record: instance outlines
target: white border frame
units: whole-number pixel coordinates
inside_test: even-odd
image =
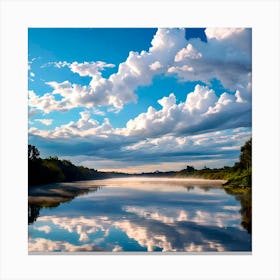
[[[0,279],[70,279],[173,279],[280,279],[279,239],[280,235],[279,226],[279,187],[279,127],[279,49],[279,14],[280,6],[278,0],[209,1],[196,0],[188,1],[117,1],[85,1],[52,1],[0,0],[1,40],[1,101],[1,145],[0,234]],[[108,256],[92,255],[48,256],[28,255],[27,244],[27,161],[26,157],[27,141],[27,27],[120,27],[253,27],[253,33],[253,249],[253,255],[184,255],[166,256],[128,255]]]

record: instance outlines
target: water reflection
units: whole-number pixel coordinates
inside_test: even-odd
[[[228,188],[224,189],[228,194],[233,195],[236,199],[236,200],[240,201],[241,207],[240,211],[241,215],[241,224],[247,231],[250,235],[252,232],[252,193],[251,189],[242,189],[236,190]]]
[[[38,186],[29,188],[28,193],[28,224],[31,224],[36,221],[36,220],[40,214],[40,209],[43,207],[49,207],[47,208],[58,207],[62,203],[69,202],[76,197],[79,196],[88,194],[91,190],[91,192],[97,191],[99,187],[97,186],[94,187],[84,186],[82,184],[76,185],[72,183],[63,183],[59,184],[51,184]]]
[[[33,224],[31,223],[35,222],[38,217],[39,216],[41,207],[36,205],[30,204],[28,204],[28,224]]]
[[[158,251],[169,252],[182,251],[186,252],[225,251],[251,251],[251,236],[240,226],[241,220],[239,211],[242,204],[247,205],[244,201],[241,194],[233,196],[228,194],[217,184],[213,186],[202,184],[186,182],[158,181],[131,182],[104,180],[102,189],[96,185],[101,183],[90,181],[84,183],[81,193],[77,189],[81,188],[79,183],[72,183],[67,190],[59,191],[53,190],[60,185],[50,187],[53,193],[60,194],[54,198],[57,203],[61,197],[58,208],[46,208],[42,196],[38,199],[43,191],[37,192],[37,201],[43,202],[40,206],[30,203],[29,248],[30,252],[38,251],[42,252],[55,251],[109,251],[113,252],[128,251]],[[65,203],[63,195],[71,190],[79,196]],[[248,224],[247,220],[242,217],[242,225]],[[35,195],[30,195],[29,200],[34,202]],[[241,213],[248,213],[248,210],[242,210]],[[51,194],[47,201],[49,206],[50,200]]]

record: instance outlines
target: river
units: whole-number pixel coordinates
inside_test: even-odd
[[[219,181],[191,179],[173,179],[136,177],[51,184],[44,186],[30,188],[29,193],[28,239],[29,253],[70,252],[149,252],[189,252],[193,253],[212,252],[251,252],[251,233],[248,227],[248,220],[251,212],[249,208],[251,197],[246,193],[233,194],[226,192]]]

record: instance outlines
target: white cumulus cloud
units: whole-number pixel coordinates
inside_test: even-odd
[[[48,234],[49,233],[51,232],[51,227],[46,225],[45,226],[35,227],[33,228],[39,231],[42,231]]]
[[[190,39],[182,49],[178,51],[175,57],[175,63],[168,70],[169,73],[176,73],[181,79],[192,81],[197,81],[199,80],[209,84],[213,78],[220,80],[224,87],[234,91],[240,89],[245,89],[251,81],[251,29],[237,28],[213,28],[211,29],[206,29],[207,42],[204,42],[199,39]]]
[[[35,121],[39,122],[47,126],[49,126],[53,123],[53,119],[35,119]]]
[[[83,86],[66,81],[60,83],[53,81],[47,82],[53,89],[53,94],[58,94],[62,96],[61,100],[55,100],[49,92],[39,97],[31,96],[29,105],[47,113],[54,110],[62,111],[71,109],[79,106],[89,108],[95,108],[103,106],[112,106],[118,113],[126,103],[137,101],[136,89],[140,86],[150,85],[154,76],[160,74],[170,75],[175,74],[181,79],[192,81],[202,81],[209,84],[213,78],[220,80],[225,87],[235,91],[239,89],[242,101],[249,90],[248,86],[251,81],[251,29],[206,29],[207,43],[197,39],[185,40],[185,30],[181,28],[159,28],[151,42],[151,46],[148,51],[135,52],[130,51],[126,60],[118,65],[118,70],[107,78],[102,77],[102,71],[106,68],[114,68],[114,64],[99,61],[82,63],[61,61],[53,64],[58,68],[67,67],[74,73],[91,77],[90,84]]]
[[[126,126],[127,127],[119,131],[125,135],[137,136],[141,135],[147,137],[154,137],[171,133],[179,134],[183,132],[186,134],[190,133],[207,131],[219,128],[232,128],[247,125],[251,123],[251,116],[248,112],[251,106],[251,102],[240,102],[240,97],[239,93],[234,95],[233,94],[223,93],[219,98],[213,90],[205,86],[196,85],[193,92],[187,94],[185,102],[176,103],[176,97],[172,92],[168,97],[164,97],[157,102],[162,106],[162,110],[157,110],[150,106],[147,111],[128,121]],[[224,120],[221,124],[220,120]]]

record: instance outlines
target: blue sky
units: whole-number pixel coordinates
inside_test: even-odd
[[[231,165],[238,159],[240,146],[251,137],[252,118],[251,67],[251,29],[237,28],[167,28],[161,29],[151,28],[30,28],[28,32],[28,94],[29,116],[29,143],[38,147],[42,157],[57,155],[61,158],[69,159],[76,164],[83,165],[101,170],[114,170],[130,172],[137,172],[161,170],[179,170],[191,164],[198,168],[205,166],[216,167]]]

